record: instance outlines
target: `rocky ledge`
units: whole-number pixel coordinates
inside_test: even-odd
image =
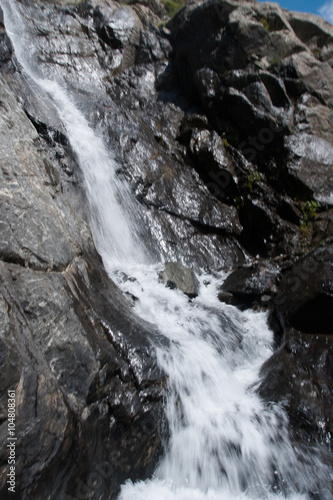
[[[67,86],[91,123],[103,132],[119,165],[118,176],[127,182],[139,203],[138,214],[152,253],[197,271],[221,269],[232,272],[221,291],[220,298],[243,306],[269,307],[276,336],[276,352],[263,368],[259,391],[266,400],[283,401],[289,413],[295,442],[320,443],[324,456],[330,450],[332,433],[333,161],[333,27],[318,17],[285,11],[276,4],[226,0],[192,1],[165,25],[165,9],[159,2],[51,1],[20,0],[19,4],[28,33],[34,34],[34,54],[43,74]],[[77,161],[52,104],[41,97],[18,64],[0,14],[1,241],[0,420],[1,443],[5,443],[7,428],[7,390],[16,388],[17,418],[17,434],[19,447],[17,489],[19,498],[59,498],[114,499],[123,479],[148,477],[157,463],[167,431],[163,414],[166,379],[157,367],[154,351],[159,338],[155,329],[135,316],[129,303],[106,274],[90,235],[88,206]],[[0,497],[6,498],[7,450],[3,444],[0,453]]]

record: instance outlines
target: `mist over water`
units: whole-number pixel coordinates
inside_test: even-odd
[[[33,47],[33,34],[22,29],[22,19],[14,4],[0,0],[4,12],[7,29],[12,39],[17,57],[25,72],[52,100],[66,129],[71,144],[83,173],[91,214],[91,225],[96,245],[112,278],[124,292],[136,297],[134,308],[140,317],[156,325],[161,333],[170,340],[168,348],[157,348],[158,362],[168,375],[169,386],[166,410],[170,432],[164,455],[152,479],[134,484],[128,482],[123,486],[118,500],[219,500],[287,498],[291,500],[308,498],[306,491],[315,491],[326,472],[315,455],[305,460],[301,457],[301,451],[293,449],[289,439],[287,417],[281,406],[264,404],[256,392],[260,367],[272,353],[273,336],[267,325],[266,313],[244,312],[220,302],[217,298],[217,290],[225,276],[219,272],[213,275],[200,274],[200,295],[191,301],[180,291],[168,289],[158,278],[159,271],[163,269],[163,262],[147,262],[145,256],[147,252],[139,238],[140,231],[134,221],[135,203],[127,186],[116,177],[117,166],[101,137],[95,133],[68,93],[57,83],[43,77],[35,64],[32,49],[28,60],[26,47]]]

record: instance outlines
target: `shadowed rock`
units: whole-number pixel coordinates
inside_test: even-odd
[[[236,305],[240,305],[244,307],[248,307],[256,303],[263,304],[268,302],[276,291],[276,282],[280,272],[279,266],[272,264],[263,262],[238,269],[230,274],[224,282],[220,289],[219,295],[219,299]]]
[[[296,263],[289,272],[285,274],[279,285],[278,292],[273,300],[276,308],[276,312],[281,321],[283,327],[287,329],[291,327],[306,333],[331,335],[333,332],[333,252],[332,241],[328,241],[320,246]]]
[[[328,241],[300,260],[283,277],[273,300],[275,309],[271,316],[271,324],[277,332],[283,333],[282,345],[264,365],[261,372],[262,380],[259,389],[260,394],[267,400],[282,401],[287,409],[295,438],[300,444],[306,440],[312,443],[321,442],[324,461],[330,464],[330,452],[332,429],[332,410],[333,406],[332,395],[333,341],[333,272],[332,241]]]

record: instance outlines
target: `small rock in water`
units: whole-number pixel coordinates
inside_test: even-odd
[[[165,265],[165,269],[159,275],[162,280],[171,288],[176,288],[180,290],[191,298],[193,298],[197,296],[199,292],[199,282],[194,273],[191,269],[185,267],[179,263],[175,262],[167,262]]]

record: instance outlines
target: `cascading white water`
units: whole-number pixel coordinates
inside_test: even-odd
[[[119,180],[115,174],[117,166],[110,153],[106,148],[101,137],[91,128],[83,114],[75,105],[66,92],[58,83],[42,77],[34,63],[34,56],[35,50],[31,36],[23,27],[22,18],[14,1],[9,4],[1,1],[0,4],[5,12],[7,31],[11,38],[17,59],[22,66],[26,75],[44,92],[51,98],[65,127],[72,147],[75,152],[84,177],[85,185],[90,206],[91,224],[96,245],[101,253],[102,257],[112,255],[113,262],[130,262],[134,260],[144,262],[146,258],[139,238],[137,229],[126,216],[126,212],[131,210],[132,200],[127,184]]]
[[[261,365],[272,353],[272,335],[267,326],[265,313],[240,312],[235,307],[220,303],[217,297],[217,289],[224,277],[201,275],[200,295],[190,302],[181,292],[166,288],[157,278],[160,266],[151,267],[133,266],[125,269],[126,274],[137,277],[135,281],[118,281],[122,289],[138,297],[136,311],[143,318],[156,324],[161,332],[171,340],[169,350],[158,349],[158,361],[169,376],[169,392],[167,404],[167,413],[171,437],[167,450],[152,480],[134,484],[130,482],[123,486],[119,500],[202,500],[275,499],[282,496],[292,500],[309,498],[295,491],[304,491],[316,481],[316,475],[320,475],[320,467],[315,458],[308,467],[300,464],[289,440],[287,419],[283,410],[277,405],[265,406],[255,391],[255,386]],[[115,271],[115,279],[120,275]]]
[[[129,192],[115,175],[115,165],[101,138],[96,135],[68,95],[56,82],[51,82],[38,74],[31,61],[26,58],[26,46],[33,47],[30,36],[22,31],[22,22],[13,5],[0,0],[0,4],[5,12],[7,29],[12,38],[17,58],[30,78],[51,97],[65,126],[73,149],[76,153],[82,170],[91,207],[92,228],[96,244],[112,277],[124,291],[136,295],[135,309],[139,316],[157,325],[161,333],[171,340],[167,350],[158,347],[158,361],[169,377],[169,391],[166,409],[170,428],[170,440],[163,458],[151,480],[134,484],[130,482],[123,486],[118,500],[206,500],[271,499],[283,496],[290,499],[307,498],[306,494],[296,493],[315,488],[316,476],[320,477],[320,465],[314,457],[307,466],[300,462],[289,441],[287,417],[278,405],[267,407],[254,390],[260,367],[272,352],[272,334],[267,327],[265,313],[239,312],[235,307],[220,303],[217,297],[217,288],[223,279],[221,275],[201,276],[200,296],[191,301],[180,292],[166,288],[158,279],[158,272],[163,266],[144,263],[145,250],[140,250],[136,229],[130,222],[131,201]],[[127,276],[135,278],[128,281]]]

